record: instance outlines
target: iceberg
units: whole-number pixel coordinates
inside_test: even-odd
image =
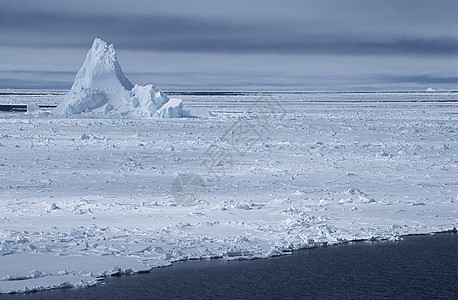
[[[109,45],[101,39],[96,38],[91,48],[86,55],[86,59],[76,75],[75,80],[70,91],[65,97],[63,101],[51,112],[54,115],[76,115],[83,114],[104,115],[121,116],[125,115],[132,116],[171,118],[178,118],[183,117],[182,100],[167,97],[161,90],[153,85],[134,85],[126,78],[118,61],[116,53],[112,44]]]

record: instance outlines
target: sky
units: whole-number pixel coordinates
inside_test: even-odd
[[[439,90],[458,90],[458,0],[433,0],[374,1],[370,0],[320,1],[221,0],[165,1],[143,0],[116,1],[106,0],[52,1],[0,0],[0,89],[15,88],[69,89],[95,37],[114,44],[121,65],[127,77],[134,83],[143,84],[152,83],[165,90],[260,90],[333,91],[425,90],[429,87]]]

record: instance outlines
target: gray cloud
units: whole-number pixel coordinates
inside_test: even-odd
[[[456,55],[458,51],[458,37],[443,31],[433,35],[420,32],[405,34],[394,31],[385,32],[376,26],[369,30],[363,26],[355,28],[355,22],[346,22],[336,17],[334,24],[332,19],[316,22],[281,19],[267,21],[256,17],[255,20],[235,20],[231,17],[219,18],[212,16],[189,16],[160,14],[142,15],[72,14],[68,12],[53,13],[42,11],[32,11],[15,9],[0,10],[0,26],[3,32],[0,39],[10,45],[49,47],[87,47],[94,37],[100,37],[116,44],[117,48],[162,51],[247,53],[322,54],[390,54],[423,55]]]
[[[154,83],[168,89],[311,89],[316,90],[393,89],[423,89],[425,85],[446,89],[457,89],[456,72],[458,65],[458,6],[457,0],[386,0],[382,1],[354,0],[343,1],[321,0],[262,0],[243,1],[239,0],[170,0],[166,1],[132,0],[120,3],[110,0],[61,1],[57,0],[16,0],[0,2],[0,88],[13,87],[69,88],[74,76],[94,38],[99,37],[115,45],[122,65],[130,79],[139,83]]]
[[[355,91],[362,90],[386,90],[388,86],[403,90],[412,90],[419,89],[424,90],[428,87],[432,86],[439,89],[452,85],[458,85],[458,76],[405,75],[381,74],[372,76],[353,74],[327,75],[311,74],[307,75],[299,74],[283,74],[280,80],[276,74],[260,74],[247,71],[239,72],[211,73],[198,71],[178,72],[170,72],[159,71],[155,72],[129,72],[125,75],[135,83],[151,83],[152,79],[160,78],[162,88],[169,91],[188,90],[283,90],[304,90],[304,82],[307,82],[307,91],[318,90]],[[22,88],[25,84],[28,88],[51,89],[69,89],[76,72],[52,71],[35,71],[11,70],[9,71],[0,71],[0,88]],[[204,81],[205,85],[198,85]]]
[[[404,76],[386,75],[384,76],[379,76],[374,78],[374,81],[386,83],[414,83],[427,85],[442,84],[458,84],[458,77],[454,76],[447,77],[443,77],[424,75]]]

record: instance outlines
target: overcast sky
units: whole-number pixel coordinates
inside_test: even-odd
[[[429,87],[445,90],[458,90],[458,0],[348,1],[270,1],[266,0],[242,1],[149,1],[145,0],[115,1],[102,0],[58,1],[43,0],[39,1],[1,0],[0,5],[0,88],[69,88],[95,36],[115,45],[120,63],[129,79],[135,83],[152,83],[167,90],[424,90]]]

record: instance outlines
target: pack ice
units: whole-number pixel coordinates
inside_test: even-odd
[[[77,74],[71,89],[64,99],[51,113],[55,115],[73,115],[78,114],[101,115],[121,116],[125,115],[132,116],[150,117],[154,116],[166,118],[178,118],[183,116],[182,107],[182,101],[179,99],[170,99],[159,89],[152,85],[141,86],[132,84],[125,76],[117,59],[116,53],[112,44],[109,45],[97,37],[87,54],[84,62]]]
[[[207,116],[177,119],[147,118],[48,117],[33,104],[28,105],[28,114],[0,112],[0,294],[28,292],[52,289],[92,286],[105,276],[146,272],[182,260],[219,258],[229,260],[264,258],[286,254],[294,250],[344,243],[357,240],[397,240],[404,234],[422,234],[456,229],[458,225],[458,92],[415,93],[249,93],[245,95],[183,95],[187,108],[209,110]],[[99,70],[107,64],[91,64],[98,43],[102,50],[106,47],[97,41],[88,56],[88,68],[83,67],[75,84],[88,94],[103,98],[97,108],[86,111],[85,104],[80,107],[82,114],[104,113],[102,108],[108,103],[113,107],[108,113],[123,110],[129,114],[145,111],[145,102],[152,93],[146,88],[128,90],[129,85],[116,61],[110,58],[114,72]],[[0,94],[0,102],[33,100],[38,104],[49,103],[54,97],[50,91],[18,92],[14,95],[10,92]],[[78,103],[71,93],[58,109],[73,111]],[[175,113],[176,100],[170,100],[161,106],[163,114]],[[139,99],[137,107],[132,108],[125,98],[117,98],[118,92]],[[92,88],[95,77],[98,84],[111,89]],[[54,98],[54,103],[60,103],[63,98]],[[186,198],[192,205],[183,205]]]

